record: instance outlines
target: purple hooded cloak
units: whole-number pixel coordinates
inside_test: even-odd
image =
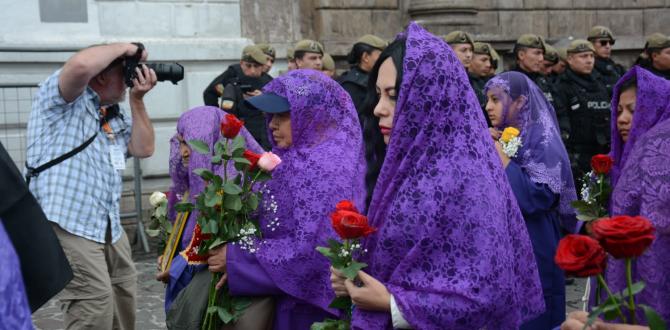
[[[180,202],[184,194],[189,190],[189,202],[194,204],[197,197],[205,188],[205,182],[192,171],[199,168],[206,168],[223,177],[223,165],[211,165],[210,156],[191,151],[189,158],[188,168],[183,166],[180,150],[180,143],[175,134],[170,141],[170,160],[169,171],[172,181],[168,201],[168,219],[173,222],[177,216],[173,206]],[[181,135],[184,141],[197,140],[204,141],[209,147],[213,151],[215,143],[222,138],[220,131],[220,124],[224,119],[226,113],[219,108],[208,106],[201,106],[192,109],[182,114],[177,122],[177,134]],[[166,312],[177,295],[190,281],[195,272],[199,271],[204,266],[189,266],[184,258],[177,253],[170,267],[170,278],[166,293],[165,306]],[[177,252],[186,248],[191,240],[199,212],[195,211],[189,215],[182,234],[181,245]],[[247,149],[257,153],[264,152],[246,129],[242,128],[239,134],[245,138]],[[228,170],[231,175],[236,172],[231,163]]]
[[[256,254],[251,254],[233,244],[228,247],[228,281],[231,293],[241,295],[257,295],[278,294],[259,285],[249,289],[249,284],[258,277],[267,276],[280,291],[278,296],[275,329],[308,329],[311,322],[323,320],[326,310],[333,315],[337,311],[327,308],[334,296],[329,279],[329,261],[315,250],[317,246],[326,246],[328,239],[337,237],[330,223],[329,215],[340,200],[350,199],[362,210],[365,196],[364,176],[365,170],[362,135],[356,111],[349,95],[339,84],[320,72],[312,70],[294,70],[275,79],[264,87],[263,92],[276,94],[287,99],[290,105],[292,144],[289,148],[279,148],[271,138],[272,151],[281,157],[282,162],[272,173],[272,179],[267,182],[260,210],[263,239]],[[258,263],[266,275],[249,271],[254,263]],[[274,201],[276,211],[267,206]],[[316,308],[317,312],[310,312],[309,306]]]
[[[653,74],[642,68],[635,66],[619,80],[614,89],[612,104],[612,149],[611,153],[614,163],[611,176],[614,189],[611,198],[611,215],[640,215],[649,219],[656,228],[656,239],[645,253],[633,262],[633,282],[644,280],[646,288],[636,296],[636,302],[652,306],[664,320],[670,321],[670,168],[670,95],[670,82]],[[621,85],[635,76],[637,79],[637,96],[631,131],[625,144],[617,131],[616,120]],[[609,258],[606,273],[607,282],[613,291],[620,291],[626,287],[624,260]],[[638,319],[644,319],[642,313],[638,313]]]
[[[538,272],[527,230],[491,139],[481,110],[464,69],[448,45],[412,22],[406,32],[406,52],[403,64],[403,75],[389,144],[368,211],[370,222],[379,230],[364,242],[367,253],[362,260],[368,263],[367,272],[385,285],[394,297],[403,316],[415,329],[516,329],[522,322],[538,315],[545,309]],[[388,329],[392,327],[390,313],[355,309],[353,319],[354,329]]]
[[[0,321],[3,327],[7,329],[27,330],[33,328],[31,316],[31,312],[29,307],[18,257],[13,247],[12,242],[8,236],[2,221],[0,221],[0,258],[3,262],[3,266],[0,270]]]

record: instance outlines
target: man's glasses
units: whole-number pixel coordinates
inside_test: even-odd
[[[612,40],[606,39],[601,39],[600,41],[599,39],[600,46],[612,45],[612,46],[616,43]]]

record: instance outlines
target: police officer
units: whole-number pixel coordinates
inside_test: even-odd
[[[593,26],[589,33],[588,39],[592,44],[595,50],[595,65],[594,69],[603,79],[610,94],[611,94],[613,87],[619,79],[625,72],[625,70],[623,66],[614,62],[611,58],[611,51],[615,41],[612,32],[607,27],[601,26]]]
[[[347,61],[351,66],[350,70],[342,74],[338,81],[341,85],[349,94],[359,114],[363,111],[362,107],[368,90],[368,75],[375,64],[381,53],[387,47],[387,42],[376,36],[367,34],[361,37],[357,41],[353,46],[347,57]]]
[[[261,44],[257,44],[257,45],[261,50],[268,58],[266,63],[263,67],[263,73],[268,74],[269,74],[270,71],[275,61],[276,56],[276,52],[274,48],[270,44],[266,43],[259,43]]]
[[[551,85],[555,84],[558,78],[558,75],[554,73],[553,69],[555,65],[560,62],[560,57],[557,49],[547,43],[545,46],[545,51],[543,63],[543,74],[548,80]]]
[[[645,68],[657,75],[666,79],[670,80],[670,38],[667,36],[660,33],[654,33],[648,37],[645,46],[645,52],[647,56],[646,60],[642,61]]]
[[[267,57],[259,47],[251,45],[244,48],[242,54],[240,62],[237,64],[231,65],[220,75],[215,78],[207,87],[203,93],[204,105],[219,106],[219,98],[223,93],[224,87],[229,84],[243,79],[248,81],[255,90],[259,90],[263,86],[273,79],[268,75],[263,73],[263,66],[267,64]]]
[[[473,55],[474,44],[473,40],[469,34],[465,32],[461,31],[453,31],[442,38],[449,44],[449,45],[456,54],[459,60],[466,69],[468,68],[472,59]]]
[[[491,50],[492,48],[490,44],[481,42],[475,42],[472,60],[468,68],[468,74],[470,83],[484,112],[484,110],[487,100],[486,96],[484,93],[484,88],[486,83],[490,78],[489,74],[492,66],[492,55]],[[490,120],[486,114],[485,117],[490,127]]]
[[[322,70],[324,49],[321,43],[313,40],[305,39],[295,44],[294,51],[294,58],[297,69],[313,69],[318,71]]]
[[[567,50],[568,69],[559,78],[558,88],[561,107],[556,109],[562,136],[571,159],[575,179],[578,183],[585,172],[589,171],[591,157],[596,154],[609,152],[610,144],[610,95],[600,76],[594,70],[594,59],[595,49],[589,41],[581,39],[576,39],[570,44]]]
[[[556,109],[557,105],[554,96],[555,92],[550,82],[543,74],[544,58],[544,54],[546,50],[546,45],[542,37],[532,34],[525,34],[518,38],[514,46],[513,50],[516,60],[516,64],[511,71],[517,71],[525,74],[541,89],[545,96],[552,104]]]
[[[322,72],[331,78],[335,79],[336,70],[336,66],[334,60],[330,54],[326,53],[324,53],[322,62],[323,62]]]

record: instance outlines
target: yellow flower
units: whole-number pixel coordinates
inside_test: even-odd
[[[516,137],[520,134],[519,130],[513,127],[506,127],[502,133],[501,138],[501,139],[503,142],[508,143],[512,138]]]

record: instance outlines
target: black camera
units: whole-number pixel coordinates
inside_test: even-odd
[[[149,68],[155,71],[158,81],[170,81],[175,85],[184,78],[184,71],[183,66],[178,63],[143,63]],[[145,48],[141,43],[133,43],[138,46],[136,54],[125,58],[124,73],[125,82],[128,87],[133,87],[133,82],[131,81],[137,77],[136,68],[141,67],[140,61],[142,52]]]

